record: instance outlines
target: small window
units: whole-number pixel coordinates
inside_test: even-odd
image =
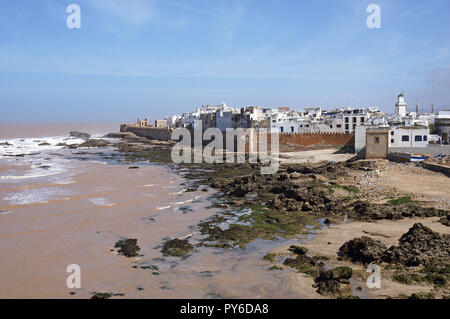
[[[415,142],[421,142],[422,140],[422,136],[418,135],[419,136],[415,136]]]
[[[391,136],[394,136],[394,131],[391,131]]]
[[[309,123],[308,125],[307,123],[306,127],[310,127]]]
[[[403,143],[404,142],[408,142],[409,140],[409,136],[407,135],[403,135],[402,138]]]
[[[394,144],[394,139],[391,139],[391,143]]]
[[[294,126],[291,126],[291,132],[294,132]]]
[[[345,117],[345,123],[349,123],[349,117]]]
[[[380,140],[379,141],[379,137],[375,137],[374,139],[374,143],[377,144],[379,144]]]
[[[334,128],[333,127],[333,125],[330,125],[330,129]]]
[[[338,123],[337,128],[341,128],[342,126],[343,125],[339,124]]]
[[[362,116],[360,122],[363,123],[365,122],[365,118],[363,117]]]
[[[423,141],[427,141],[427,136],[425,134],[423,137]]]
[[[280,127],[281,134],[282,133],[284,132],[284,127]]]
[[[345,130],[349,131],[347,130],[349,130],[349,125],[347,123],[345,126]]]

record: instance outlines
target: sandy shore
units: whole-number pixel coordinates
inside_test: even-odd
[[[30,179],[0,183],[0,283],[0,298],[90,298],[93,292],[124,293],[120,298],[307,298],[315,295],[314,289],[307,282],[293,285],[291,279],[292,271],[279,272],[269,270],[269,263],[261,259],[267,252],[284,243],[299,243],[296,239],[289,241],[267,241],[257,240],[244,250],[238,249],[196,248],[194,254],[186,258],[164,257],[161,252],[161,245],[169,238],[192,236],[190,240],[194,243],[199,239],[197,224],[215,214],[216,210],[206,208],[212,204],[208,199],[215,191],[182,192],[186,187],[182,185],[185,181],[182,177],[164,166],[139,165],[139,169],[129,169],[127,165],[108,165],[84,161],[68,182],[57,183],[53,180],[46,181]],[[110,251],[116,242],[123,238],[137,238],[141,257],[127,258]],[[70,289],[66,287],[66,267],[70,264],[77,264],[82,268],[81,289]],[[4,175],[26,173],[26,166],[1,165]],[[48,199],[42,200],[37,195],[44,194],[51,192]],[[153,265],[159,268],[156,274],[146,267]],[[181,206],[190,208],[185,214],[180,210]],[[13,204],[14,200],[25,201],[21,204]]]
[[[381,273],[381,289],[368,289],[365,281],[370,274],[366,273],[366,269],[362,266],[345,261],[341,261],[336,258],[340,247],[346,242],[357,237],[367,236],[379,240],[388,247],[394,245],[398,245],[398,239],[412,227],[416,223],[421,223],[435,231],[444,234],[450,234],[450,228],[438,222],[438,218],[433,217],[431,218],[424,218],[406,219],[394,221],[384,220],[373,222],[352,222],[336,225],[318,230],[315,237],[310,241],[304,243],[300,246],[308,248],[311,254],[330,257],[326,262],[327,267],[333,268],[339,266],[350,266],[356,273],[358,278],[352,281],[353,288],[362,287],[361,293],[355,293],[364,298],[376,298],[397,297],[401,295],[409,296],[413,293],[429,292],[433,290],[433,285],[405,285],[391,280],[391,272],[387,271]],[[311,285],[314,283],[312,278],[300,273],[292,274],[293,284],[301,286],[307,282]],[[283,246],[271,252],[280,255],[292,255],[288,250],[289,246]],[[316,297],[321,296],[316,293]]]

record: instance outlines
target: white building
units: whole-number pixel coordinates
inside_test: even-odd
[[[407,105],[405,102],[403,93],[402,93],[398,95],[398,100],[396,104],[395,105],[395,114],[401,117],[405,117],[407,114]]]
[[[413,126],[415,127],[391,127],[390,132],[389,143],[389,147],[426,147],[428,144],[429,132],[429,128],[425,127]]]

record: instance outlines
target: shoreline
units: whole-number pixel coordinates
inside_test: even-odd
[[[435,202],[411,199],[399,205],[390,204],[403,192],[399,192],[394,196],[385,190],[366,193],[352,181],[368,174],[378,174],[380,162],[366,161],[354,161],[343,158],[343,162],[289,163],[282,164],[278,173],[270,176],[261,176],[257,164],[186,164],[176,165],[170,162],[171,143],[146,140],[127,135],[113,144],[101,139],[87,140],[79,145],[70,145],[70,149],[82,149],[75,152],[82,156],[88,150],[111,146],[118,151],[111,156],[127,174],[142,174],[144,167],[160,167],[177,176],[184,191],[174,193],[174,196],[186,196],[194,192],[200,195],[204,194],[209,207],[204,207],[204,217],[188,226],[189,231],[172,238],[161,239],[156,249],[168,252],[168,256],[143,263],[136,258],[131,268],[152,267],[157,263],[166,260],[184,270],[170,275],[164,265],[159,264],[156,271],[160,278],[167,278],[169,282],[178,278],[179,286],[189,285],[190,280],[197,280],[199,285],[216,287],[205,296],[199,286],[190,293],[199,297],[249,298],[257,292],[263,297],[274,296],[286,298],[336,298],[342,295],[319,295],[314,287],[314,279],[284,266],[274,265],[264,257],[272,251],[286,250],[286,243],[305,246],[312,245],[326,229],[318,230],[316,235],[310,235],[322,226],[324,221],[337,225],[330,228],[348,227],[357,229],[359,223],[368,223],[368,227],[377,223],[388,223],[388,218],[401,218],[391,223],[404,223],[418,217],[448,215],[448,205],[444,203],[437,210]],[[175,293],[177,287],[167,288],[167,284],[162,284],[159,292],[155,291],[157,297],[163,298],[173,296],[183,298],[183,294]],[[343,296],[378,298],[380,296],[345,290]],[[163,201],[155,210],[162,213],[174,208]],[[141,248],[143,235],[130,231],[127,238],[138,238],[137,245]],[[129,285],[124,298],[142,295],[149,296],[148,292],[132,293]],[[193,199],[174,202],[182,205],[189,204],[185,209],[189,215],[191,203],[197,200]],[[105,285],[104,293],[120,293],[120,287],[107,289]],[[154,182],[148,181],[142,183],[144,189],[153,189]],[[229,265],[230,269],[239,269],[239,272],[216,267],[217,264]],[[72,296],[76,298],[89,296],[86,291]],[[117,209],[116,205],[107,206],[103,209]],[[144,249],[144,256],[155,255]],[[244,290],[242,285],[245,281],[250,285]],[[181,240],[174,245],[170,240],[177,239]],[[356,267],[355,272],[360,275],[362,270]],[[304,243],[305,236],[310,239],[310,243]],[[186,278],[186,282],[181,282],[179,278]],[[125,258],[125,263],[134,260]],[[170,256],[172,250],[177,257]],[[366,201],[374,204],[365,206]],[[256,267],[258,272],[250,272]],[[231,287],[233,282],[237,288]],[[165,230],[167,225],[161,225]]]

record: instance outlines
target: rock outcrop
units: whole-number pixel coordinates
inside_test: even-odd
[[[137,239],[125,239],[127,238],[119,240],[115,245],[115,248],[119,248],[118,253],[127,257],[135,257],[139,256],[138,252],[140,251],[140,247],[137,244]]]
[[[388,263],[401,264],[408,266],[412,266],[427,265],[440,259],[447,260],[450,256],[450,235],[442,235],[434,231],[420,223],[416,223],[411,227],[407,233],[403,234],[399,241],[399,245],[390,247],[383,255],[383,261]]]
[[[360,238],[356,238],[345,243],[339,248],[339,252],[338,254],[341,259],[348,259],[355,263],[361,263],[367,265],[371,263],[380,261],[384,254],[387,248],[381,241],[377,240],[373,240],[372,238],[365,236]]]
[[[72,131],[69,133],[70,137],[72,137],[84,139],[88,139],[92,136],[90,134],[77,131]]]

